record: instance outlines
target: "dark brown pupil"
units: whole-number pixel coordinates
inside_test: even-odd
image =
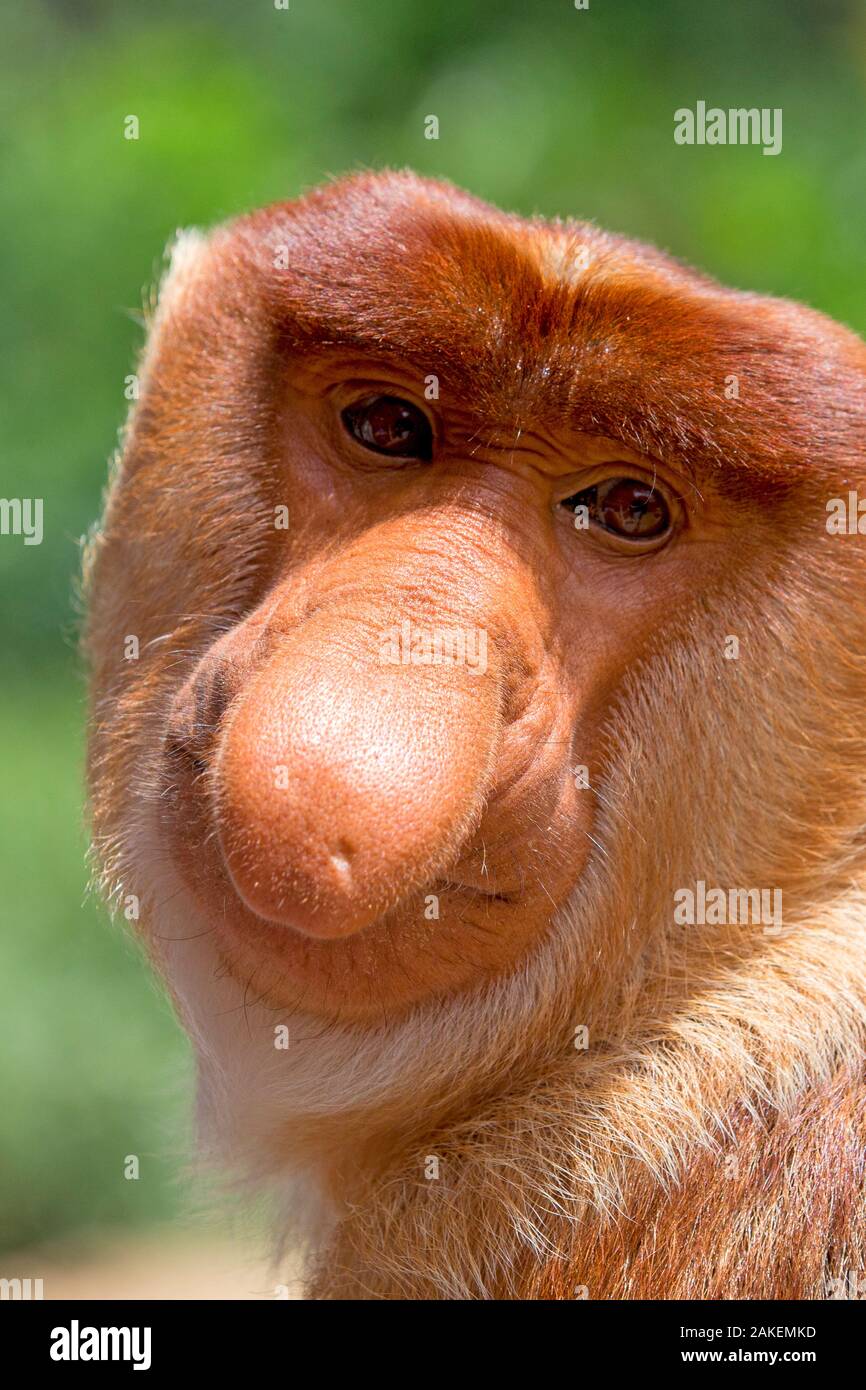
[[[364,446],[381,453],[404,457],[430,458],[432,444],[432,436],[429,423],[423,412],[409,402],[396,397],[382,396],[349,407],[342,412],[343,421],[350,433]]]
[[[597,518],[607,529],[627,536],[648,537],[660,534],[666,530],[670,523],[668,508],[660,493],[644,482],[630,479],[619,479],[599,487],[597,491]]]

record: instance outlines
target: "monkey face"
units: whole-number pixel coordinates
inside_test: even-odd
[[[592,843],[593,783],[603,767],[602,722],[626,654],[635,656],[663,617],[666,591],[679,564],[674,551],[679,499],[644,465],[603,440],[563,447],[543,438],[487,444],[473,455],[464,435],[435,445],[430,461],[380,463],[340,429],[343,369],[337,364],[312,393],[287,390],[286,434],[292,441],[287,494],[306,517],[303,539],[251,612],[208,648],[173,699],[163,750],[163,825],[173,852],[220,932],[228,956],[278,994],[283,979],[317,1007],[350,1010],[408,1004],[434,990],[453,990],[513,964],[576,886]],[[635,542],[626,528],[646,504],[657,533]],[[593,501],[602,492],[626,499],[609,517]],[[663,526],[672,547],[668,557],[652,553]],[[575,505],[588,507],[587,528],[574,528]],[[642,564],[655,561],[654,581],[641,579]],[[331,503],[317,516],[319,490]],[[415,403],[420,420],[436,419]]]
[[[757,312],[659,256],[591,229],[519,222],[439,185],[391,176],[347,182],[240,222],[201,243],[182,243],[161,301],[142,371],[142,399],[133,416],[91,573],[91,639],[97,707],[91,759],[97,839],[113,880],[158,910],[159,890],[130,846],[143,833],[178,874],[192,927],[212,932],[225,968],[266,998],[332,1018],[373,1020],[504,974],[531,951],[605,851],[596,828],[606,777],[618,755],[621,685],[670,641],[673,627],[733,585],[732,551],[739,570],[773,557],[777,529],[804,470],[797,452],[780,461],[767,376],[743,410],[725,398],[726,368],[748,351],[760,358],[784,308]],[[124,660],[131,633],[138,656]]]

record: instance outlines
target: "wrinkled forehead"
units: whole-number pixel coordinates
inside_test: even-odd
[[[515,428],[573,429],[620,438],[630,447],[698,469],[725,467],[782,484],[814,467],[816,438],[849,447],[835,398],[844,390],[865,415],[863,345],[853,335],[800,306],[730,291],[642,245],[583,224],[522,220],[436,184],[382,189],[375,185],[337,186],[297,203],[266,210],[241,224],[241,238],[261,277],[270,309],[288,351],[345,351],[439,378],[442,393],[469,405],[492,423]]]
[[[285,274],[273,277],[274,299],[294,329],[314,335],[317,342],[380,356],[394,355],[424,371],[453,375],[453,385],[474,400],[497,389],[513,407],[516,392],[535,409],[558,398],[569,404],[577,374],[599,358],[620,358],[629,348],[629,333],[638,333],[636,288],[645,296],[650,268],[627,242],[620,245],[588,224],[559,225],[510,217],[475,202],[428,198],[407,206],[402,200],[372,198],[359,207],[354,197],[287,207],[285,217],[260,228],[268,249],[284,247]]]

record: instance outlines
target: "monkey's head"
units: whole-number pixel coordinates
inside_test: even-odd
[[[135,404],[88,573],[94,704],[91,767],[95,836],[108,887],[143,928],[172,979],[185,941],[207,943],[205,991],[233,985],[236,1001],[371,1029],[465,998],[502,1002],[503,981],[518,981],[529,1017],[540,1008],[539,959],[580,1019],[678,972],[688,946],[674,919],[674,892],[692,883],[782,890],[791,915],[843,888],[862,852],[862,542],[827,532],[828,503],[863,482],[866,352],[854,334],[799,306],[727,290],[648,248],[582,224],[520,220],[440,183],[387,173],[349,179],[179,243],[152,323]],[[724,950],[767,950],[760,927]]]

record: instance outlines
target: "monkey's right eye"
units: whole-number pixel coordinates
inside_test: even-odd
[[[423,411],[407,400],[392,396],[382,395],[358,402],[344,409],[341,416],[345,428],[360,444],[372,451],[392,457],[407,458],[429,461],[432,457],[433,435],[430,423]]]

